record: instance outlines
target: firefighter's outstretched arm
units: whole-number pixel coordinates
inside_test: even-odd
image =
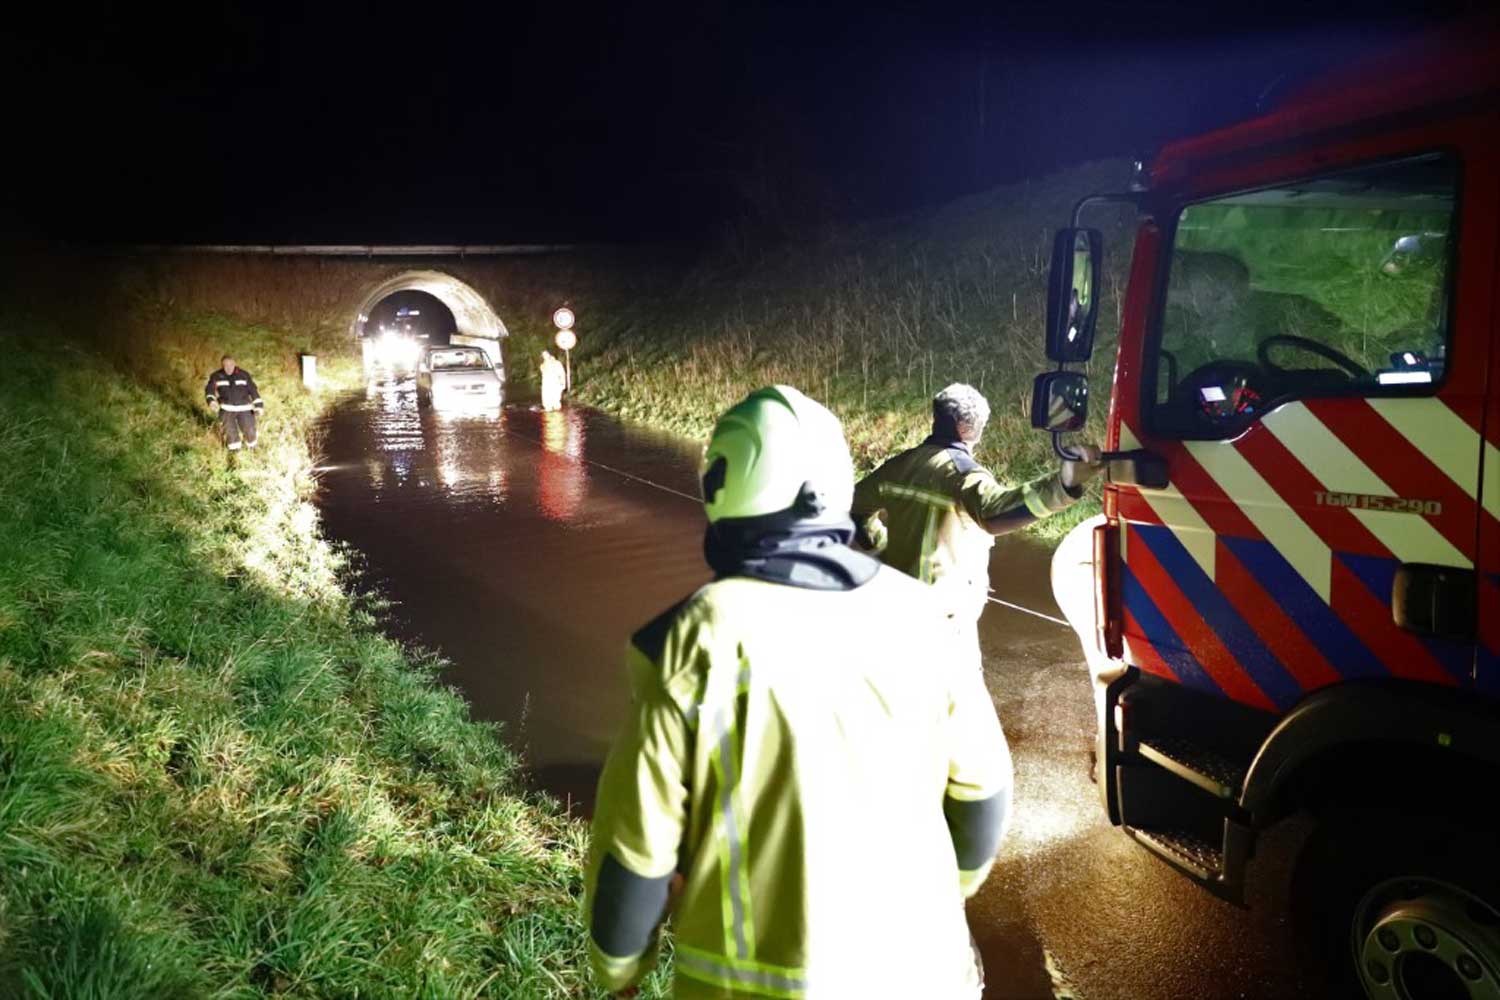
[[[1074,461],[1065,461],[1060,471],[1016,487],[1005,487],[998,483],[992,474],[981,468],[967,474],[961,488],[961,500],[968,513],[991,534],[998,535],[1017,530],[1064,509],[1082,496],[1083,488],[1099,469],[1099,451],[1091,446],[1082,446],[1083,459]]]
[[[987,877],[1011,819],[1013,790],[1013,768],[1008,745],[977,663],[954,671],[956,682],[952,687],[948,722],[950,729],[950,763],[948,783],[943,805],[957,860],[961,889],[966,898],[974,895]]]
[[[205,387],[205,391],[206,403],[211,407],[216,405],[218,401],[218,393],[216,383],[216,377],[217,373],[212,373],[208,378]]]
[[[879,493],[880,469],[858,482],[856,486],[852,504],[851,515],[856,531],[855,540],[858,546],[866,551],[878,553],[884,549],[888,538],[888,533],[882,515],[882,505]]]
[[[605,989],[616,993],[631,988],[655,967],[660,926],[665,917],[672,878],[675,872],[687,814],[686,762],[688,758],[688,727],[682,713],[663,689],[655,666],[633,646],[630,653],[635,701],[628,722],[609,753],[600,782],[592,832],[586,889],[586,911],[590,929],[590,957],[596,976]]]

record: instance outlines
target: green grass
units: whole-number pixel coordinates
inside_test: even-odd
[[[1194,206],[1185,212],[1176,248],[1206,262],[1208,273],[1186,282],[1180,259],[1168,297],[1168,326],[1164,344],[1178,352],[1183,374],[1208,361],[1230,358],[1253,361],[1257,344],[1272,333],[1302,335],[1334,348],[1369,370],[1389,367],[1393,350],[1428,350],[1441,337],[1437,301],[1446,286],[1447,263],[1438,252],[1389,273],[1382,269],[1397,238],[1410,233],[1447,234],[1452,221],[1445,211],[1377,211],[1356,207],[1244,207],[1231,202]],[[1285,365],[1320,366],[1317,356],[1299,352],[1279,355]],[[1239,264],[1239,282],[1211,273],[1214,263]],[[1198,302],[1197,298],[1235,302],[1234,307]]]
[[[1042,180],[1005,187],[928,212],[820,235],[749,262],[705,261],[670,292],[627,305],[575,354],[575,399],[696,438],[706,438],[717,415],[756,386],[779,382],[794,385],[830,406],[842,419],[858,469],[867,470],[928,434],[931,396],[949,382],[966,381],[985,391],[994,411],[978,456],[1002,478],[1024,480],[1056,466],[1049,438],[1029,426],[1031,377],[1052,366],[1042,357],[1046,280],[1053,229],[1067,222],[1073,201],[1087,193],[1120,187],[1127,176],[1124,164],[1095,164]],[[1100,440],[1130,238],[1124,215],[1103,213],[1107,247],[1098,349],[1091,367],[1097,404],[1089,433]],[[1045,522],[1036,530],[1055,536],[1090,508],[1083,503],[1073,515]]]
[[[584,827],[522,789],[519,759],[434,676],[439,664],[380,635],[378,601],[349,596],[345,562],[318,534],[310,430],[329,398],[300,388],[290,338],[273,330],[158,311],[129,331],[91,339],[0,335],[0,793],[0,995],[7,998],[530,997],[589,996],[579,904]],[[201,383],[226,346],[255,374],[268,404],[260,448],[231,467],[201,402]],[[322,359],[335,385],[352,374],[348,360]],[[659,977],[645,995],[663,995]]]
[[[333,387],[355,379],[342,309],[366,276],[359,267],[272,262],[85,260],[26,269],[0,351],[0,817],[0,998],[589,996],[579,899],[586,828],[522,788],[519,759],[435,677],[439,662],[381,636],[379,600],[357,595],[342,556],[320,537],[313,499],[317,417],[331,400],[297,384],[295,348],[314,349]],[[588,321],[575,362],[579,400],[702,439],[719,412],[757,385],[786,381],[827,402],[843,419],[858,464],[865,469],[926,434],[931,393],[954,379],[979,385],[995,410],[980,456],[1003,477],[1025,478],[1055,464],[1046,438],[1027,424],[1030,378],[1045,367],[1041,345],[1049,235],[1079,195],[1120,184],[1124,168],[1106,164],[977,196],[932,212],[831,233],[751,259],[722,257],[688,269],[597,253],[584,259],[496,265],[492,295],[516,335],[507,352],[523,382],[547,336],[550,304],[569,297]],[[255,374],[269,405],[260,448],[231,467],[200,400],[202,382],[227,347]],[[1129,234],[1112,225],[1094,388],[1103,400]],[[665,996],[665,969],[648,982],[645,997]]]

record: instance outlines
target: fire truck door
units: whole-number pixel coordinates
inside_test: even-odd
[[[1485,578],[1477,556],[1482,455],[1498,453],[1483,435],[1489,367],[1495,224],[1493,166],[1487,196],[1473,190],[1474,162],[1448,151],[1415,154],[1394,149],[1387,159],[1262,185],[1186,204],[1176,214],[1162,265],[1168,271],[1141,367],[1140,410],[1122,423],[1120,446],[1145,448],[1167,459],[1170,486],[1120,490],[1124,644],[1128,661],[1196,689],[1273,712],[1285,711],[1312,690],[1349,680],[1393,678],[1464,687],[1475,680],[1475,590],[1483,578],[1492,619],[1500,623],[1500,557]],[[1489,213],[1483,239],[1469,223],[1476,212]],[[1488,507],[1500,511],[1500,487]]]

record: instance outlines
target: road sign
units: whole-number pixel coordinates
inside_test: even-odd
[[[576,320],[574,312],[569,308],[565,306],[557,309],[553,314],[552,319],[556,327],[560,330],[565,331],[572,328]]]
[[[557,347],[564,351],[569,351],[575,347],[577,343],[577,334],[572,330],[567,328],[558,330],[554,341]]]

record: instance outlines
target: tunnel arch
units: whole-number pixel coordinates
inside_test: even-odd
[[[395,293],[414,290],[428,293],[440,301],[453,313],[456,329],[455,338],[470,338],[498,343],[510,335],[503,321],[485,298],[473,287],[451,274],[436,270],[411,270],[394,275],[373,286],[360,301],[350,328],[351,334],[357,338],[363,336],[365,323],[374,307],[385,298]]]

